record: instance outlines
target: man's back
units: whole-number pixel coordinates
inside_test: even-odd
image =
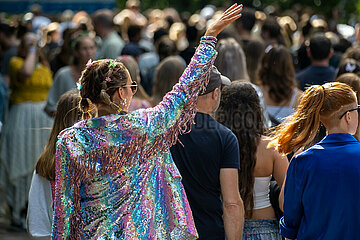
[[[329,66],[328,67],[322,66],[310,66],[299,72],[296,76],[296,80],[298,81],[299,87],[302,91],[305,91],[305,87],[306,88],[312,85],[321,85],[325,83],[334,81],[334,79],[336,71],[333,67]]]
[[[215,121],[209,114],[197,113],[195,118],[195,122],[190,133],[179,137],[180,142],[171,148],[171,152],[174,160],[182,176],[182,181],[191,207],[198,232],[201,239],[224,239],[225,237],[221,196],[220,173],[220,168],[234,168],[239,169],[239,153],[237,140],[234,134],[229,129]]]

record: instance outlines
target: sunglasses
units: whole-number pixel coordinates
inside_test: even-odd
[[[340,117],[339,119],[341,119],[346,113],[357,110],[359,118],[360,116],[360,105],[357,106],[359,107],[345,111]]]
[[[128,85],[121,86],[124,88],[127,87],[130,87],[133,94],[134,95],[137,91],[138,86],[136,81],[132,81],[132,84]]]

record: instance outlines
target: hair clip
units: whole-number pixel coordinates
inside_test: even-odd
[[[78,82],[76,82],[77,89],[80,91],[82,89],[82,85]]]
[[[87,67],[91,67],[93,63],[93,62],[90,58],[86,65]]]
[[[347,63],[345,69],[347,72],[351,72],[351,73],[356,69],[356,65],[350,64],[352,63]]]
[[[106,77],[105,80],[107,82],[111,82],[111,79],[108,77]]]
[[[113,68],[115,68],[118,64],[119,63],[115,62],[111,59],[110,60],[109,66]]]

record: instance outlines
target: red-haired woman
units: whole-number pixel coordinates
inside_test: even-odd
[[[284,205],[284,216],[280,221],[280,231],[283,236],[290,239],[357,239],[360,220],[360,164],[360,144],[353,136],[357,130],[358,124],[359,108],[355,92],[347,84],[335,82],[322,85],[315,85],[306,90],[296,111],[287,121],[279,125],[269,145],[275,147],[279,152],[287,154],[308,144],[314,139],[321,123],[326,128],[327,134],[321,141],[293,158],[288,168],[285,186]]]

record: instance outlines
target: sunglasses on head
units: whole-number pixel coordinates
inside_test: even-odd
[[[354,111],[357,110],[358,114],[359,117],[360,115],[360,105],[358,105],[357,108],[351,109],[346,111],[341,115],[339,119],[340,119],[348,112]]]

